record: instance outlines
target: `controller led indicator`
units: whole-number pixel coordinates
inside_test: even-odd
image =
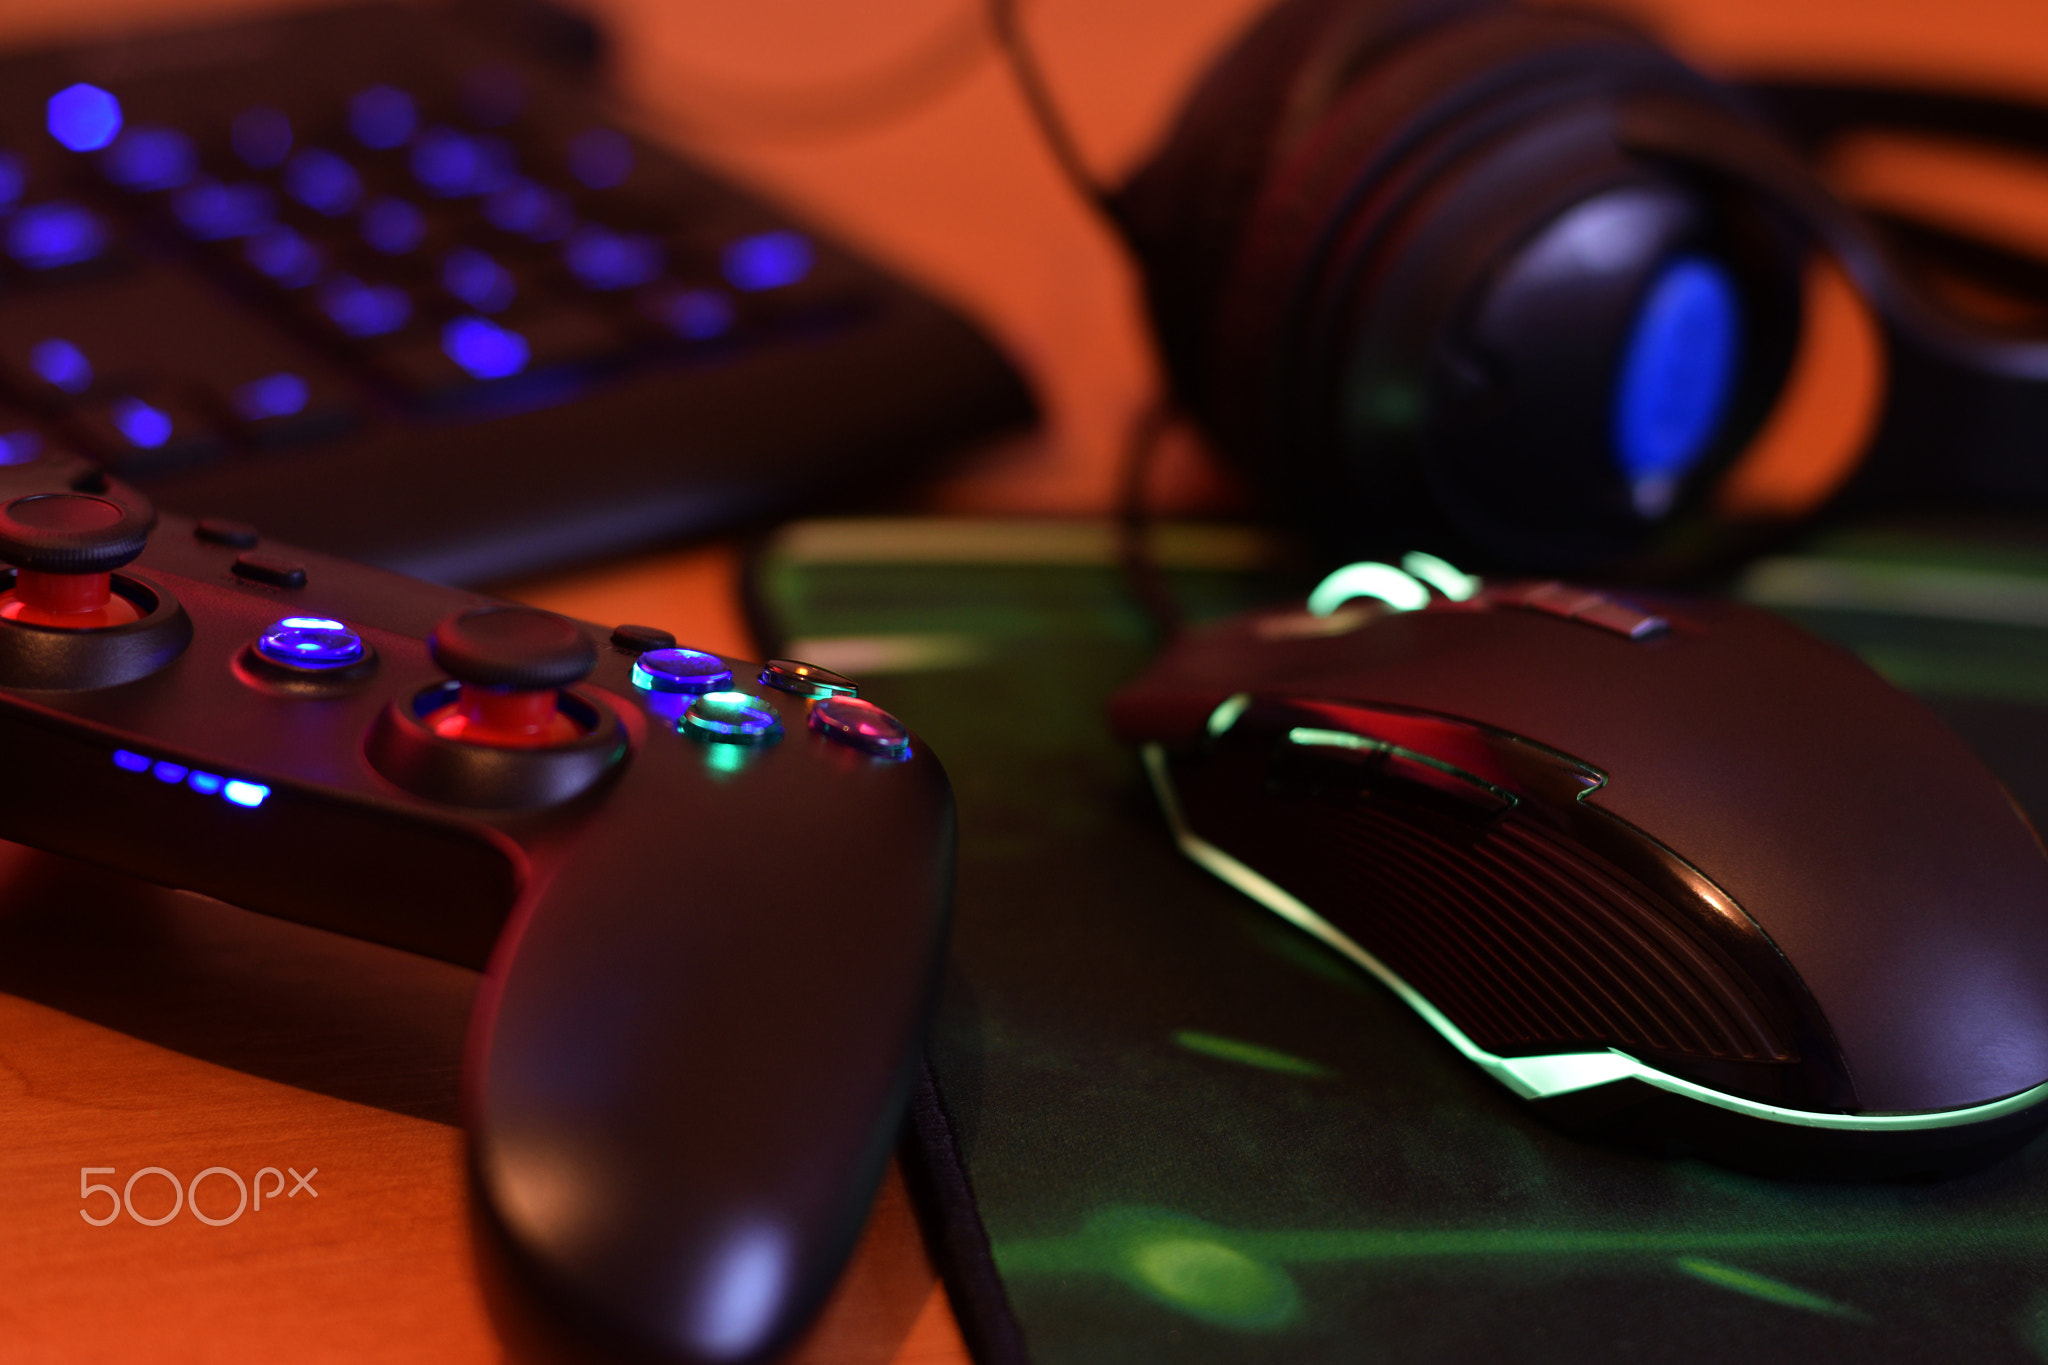
[[[154,760],[143,754],[126,750],[115,750],[112,756],[114,765],[123,771],[139,774],[149,773],[165,784],[182,784],[200,795],[219,795],[236,805],[251,809],[261,806],[271,794],[270,786],[245,780],[231,779],[166,760]]]

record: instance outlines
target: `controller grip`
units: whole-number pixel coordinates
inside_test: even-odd
[[[923,754],[847,801],[820,802],[815,781],[805,806],[782,804],[771,823],[758,802],[619,801],[515,915],[488,970],[471,1036],[466,1082],[473,1171],[490,1218],[533,1280],[597,1317],[628,1325],[638,1347],[690,1362],[758,1361],[783,1349],[820,1309],[859,1234],[901,1122],[941,957],[951,894],[954,824],[950,791],[936,762]]]

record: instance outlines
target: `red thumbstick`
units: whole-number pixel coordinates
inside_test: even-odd
[[[141,619],[142,609],[112,591],[112,571],[132,561],[143,550],[153,517],[148,508],[107,497],[76,493],[51,493],[17,497],[0,508],[0,560],[17,567],[13,586],[0,594],[0,619],[68,629],[92,629],[123,625]]]
[[[501,747],[534,748],[571,742],[581,737],[584,729],[558,707],[559,690],[584,679],[597,664],[595,645],[567,619],[536,609],[509,605],[474,609],[441,621],[429,639],[429,652],[439,665],[462,684],[455,702],[422,718],[427,727],[442,737]]]

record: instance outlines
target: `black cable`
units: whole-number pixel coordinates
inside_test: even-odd
[[[1168,402],[1154,402],[1135,417],[1127,434],[1120,475],[1116,528],[1118,564],[1129,590],[1165,645],[1178,638],[1185,629],[1185,616],[1151,553],[1148,484],[1154,458],[1174,415]]]
[[[1061,172],[1080,197],[1101,215],[1121,239],[1129,239],[1126,227],[1112,190],[1096,178],[1083,159],[1071,130],[1059,110],[1042,71],[1022,31],[1017,0],[988,0],[988,16],[995,38],[1042,139]]]

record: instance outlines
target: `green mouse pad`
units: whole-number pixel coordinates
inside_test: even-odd
[[[1793,1183],[1591,1147],[1543,1126],[1363,972],[1179,857],[1130,754],[1109,736],[1103,705],[1153,651],[1149,628],[1114,571],[1107,529],[1083,525],[844,522],[794,526],[761,557],[755,582],[783,654],[846,671],[932,745],[951,772],[961,810],[958,912],[918,1122],[940,1253],[970,1345],[985,1365],[1159,1362],[2048,1361],[2048,1140],[1973,1175],[1936,1182],[1872,1185]],[[1978,749],[2040,823],[2048,816],[2048,552],[1866,532],[1756,566],[1738,590],[1858,649],[1890,678],[1925,695]],[[1244,534],[1165,527],[1155,540],[1175,595],[1197,620],[1305,590]]]

